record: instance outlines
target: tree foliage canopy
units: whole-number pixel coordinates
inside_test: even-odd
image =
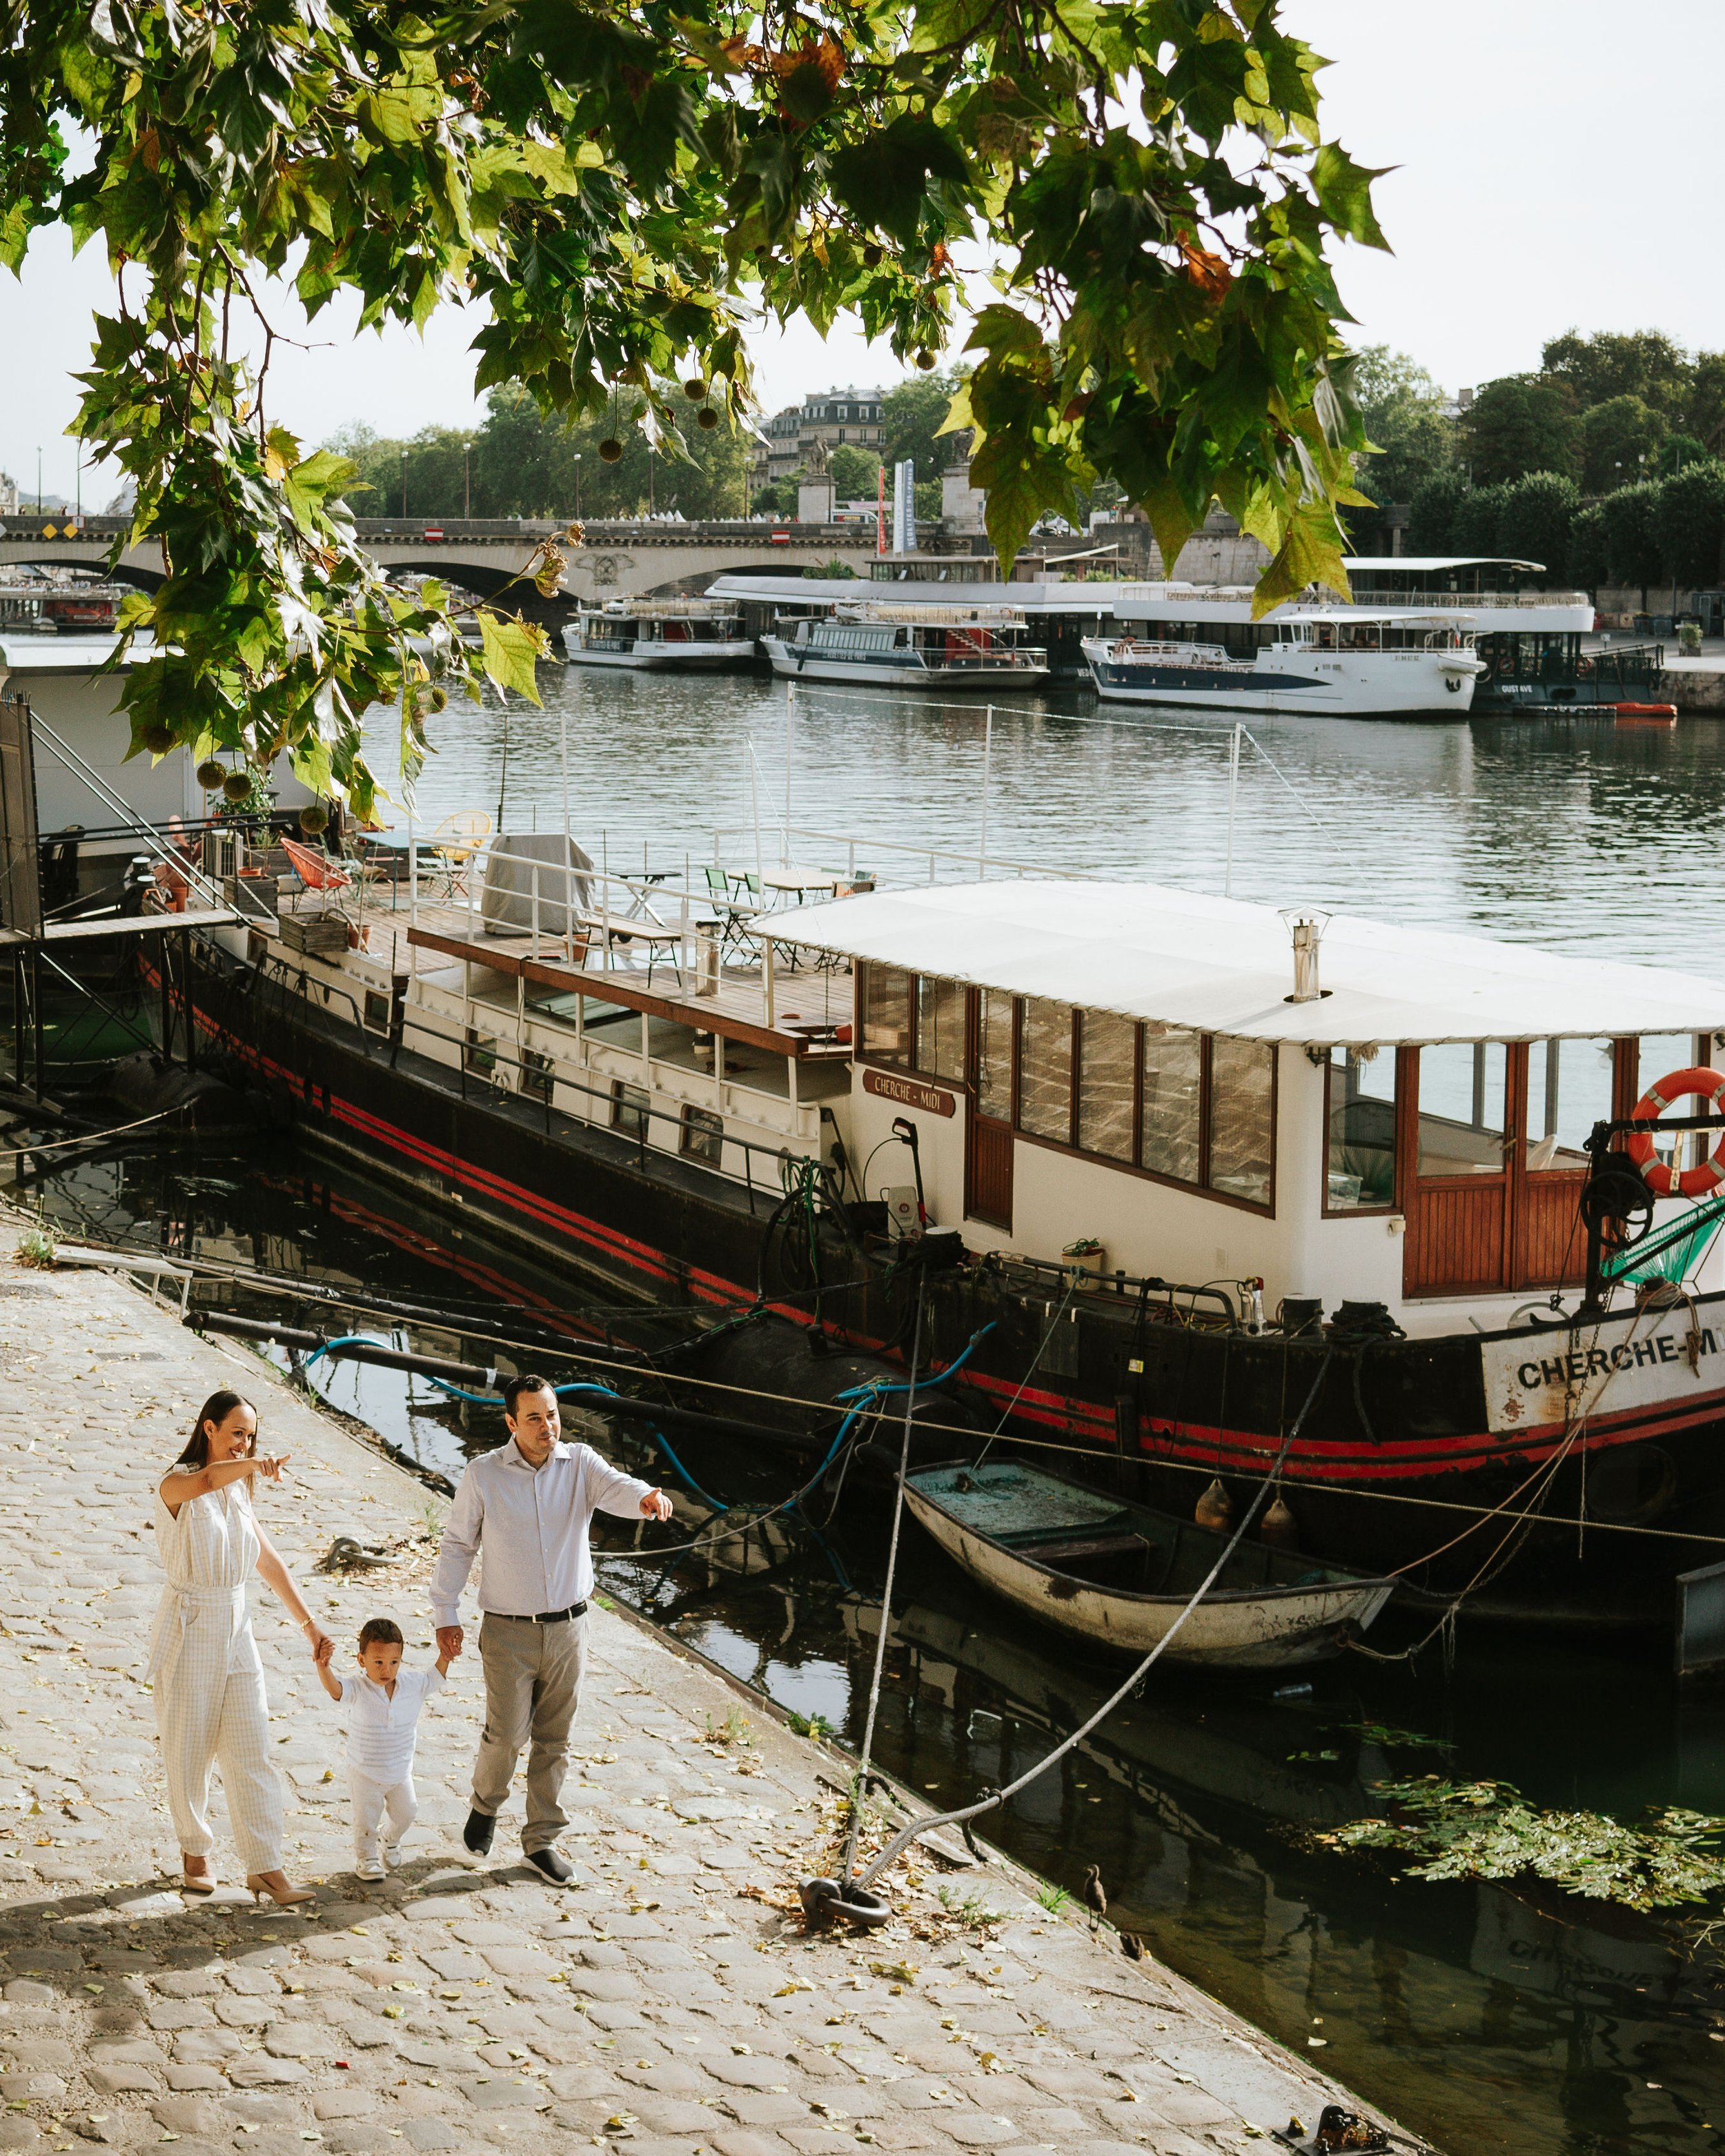
[[[1373,453],[1357,461],[1359,485],[1377,501],[1408,501],[1422,482],[1453,463],[1455,451],[1455,424],[1445,413],[1445,393],[1427,371],[1408,356],[1378,345],[1363,348],[1358,354],[1352,382]]]
[[[1533,374],[1502,377],[1482,385],[1461,421],[1464,446],[1476,486],[1514,480],[1532,471],[1553,471],[1574,478],[1580,467],[1581,427],[1572,388],[1561,379]]]
[[[125,687],[137,743],[239,748],[258,762],[290,748],[310,783],[370,800],[358,727],[366,705],[400,696],[410,758],[434,688],[409,638],[443,631],[435,588],[414,604],[389,594],[356,541],[341,495],[349,468],[270,424],[264,377],[238,360],[233,311],[267,312],[269,278],[290,278],[309,311],[354,293],[363,323],[423,323],[445,300],[483,302],[479,384],[521,384],[542,407],[678,453],[683,418],[669,390],[692,380],[711,424],[733,424],[750,401],[744,326],[751,308],[825,326],[847,308],[901,358],[935,364],[962,292],[955,249],[985,236],[996,253],[999,297],[977,318],[955,421],[976,428],[976,469],[1000,554],[1100,474],[1146,505],[1168,560],[1217,499],[1272,550],[1258,597],[1266,608],[1318,578],[1343,586],[1336,512],[1361,441],[1327,249],[1337,234],[1380,246],[1366,171],[1320,132],[1312,51],[1280,25],[1275,0],[876,0],[810,11],[664,0],[424,0],[424,8],[367,0],[8,0],[0,100],[0,257],[16,268],[34,230],[58,223],[102,246],[121,279],[118,309],[100,322],[79,425],[90,456],[116,461],[137,485],[135,538],[161,540],[169,574],[125,619],[159,640]],[[500,620],[487,649],[511,680],[531,685],[530,632]]]

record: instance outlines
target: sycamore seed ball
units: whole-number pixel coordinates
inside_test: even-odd
[[[214,792],[220,788],[227,775],[227,767],[218,761],[212,759],[201,762],[198,767],[195,775],[198,784],[206,793]]]
[[[250,796],[252,783],[249,774],[242,771],[229,772],[223,782],[222,791],[225,798],[231,803],[238,803],[244,801]]]
[[[691,377],[683,385],[685,395],[692,401],[698,401],[706,395],[706,384],[701,377]]]
[[[329,821],[329,812],[326,805],[321,802],[315,802],[304,806],[300,811],[298,819],[300,829],[308,835],[316,835],[326,829]]]
[[[922,371],[932,371],[937,364],[935,355],[925,348],[916,355],[916,365]]]
[[[716,408],[711,405],[705,405],[697,413],[697,424],[703,429],[710,430],[717,426],[719,415]]]
[[[601,442],[598,451],[601,459],[608,463],[614,464],[623,457],[624,445],[617,439],[612,436]]]
[[[871,268],[879,266],[883,259],[883,250],[878,244],[868,243],[862,249],[862,259],[865,267]]]
[[[143,744],[150,752],[157,756],[166,755],[175,745],[175,737],[171,729],[165,725],[157,724],[146,727],[143,733]]]

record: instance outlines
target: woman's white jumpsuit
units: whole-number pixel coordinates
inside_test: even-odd
[[[280,1869],[283,1854],[284,1809],[281,1784],[269,1755],[268,1714],[260,1659],[251,1627],[245,1584],[255,1566],[260,1547],[246,1488],[237,1481],[184,1502],[177,1518],[157,1495],[156,1546],[169,1581],[152,1632],[148,1668],[173,1820],[183,1852],[207,1856],[214,1845],[208,1815],[211,1766],[218,1763],[235,1842],[247,1874]]]

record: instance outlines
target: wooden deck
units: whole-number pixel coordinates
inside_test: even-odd
[[[834,1029],[852,1024],[850,973],[774,966],[770,1024],[768,986],[762,968],[723,967],[712,992],[697,994],[691,973],[680,970],[674,957],[657,957],[649,972],[647,965],[594,967],[569,957],[567,946],[540,936],[536,947],[531,934],[500,937],[478,932],[474,915],[463,908],[420,906],[417,926],[384,913],[377,925],[414,952],[475,965],[555,991],[579,994],[802,1060],[848,1060],[850,1044],[832,1038]]]

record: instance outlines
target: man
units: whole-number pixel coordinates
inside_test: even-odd
[[[554,1845],[567,1820],[559,1800],[584,1663],[584,1616],[594,1580],[588,1531],[593,1511],[665,1520],[673,1508],[663,1491],[611,1467],[590,1446],[562,1443],[557,1397],[546,1378],[529,1374],[509,1380],[503,1389],[509,1442],[468,1464],[441,1541],[430,1591],[439,1656],[453,1659],[463,1651],[459,1599],[482,1543],[480,1649],[486,1691],[485,1723],[475,1763],[465,1844],[477,1855],[488,1854],[522,1745],[530,1742],[522,1848],[528,1862],[552,1883],[567,1884],[573,1873]]]

